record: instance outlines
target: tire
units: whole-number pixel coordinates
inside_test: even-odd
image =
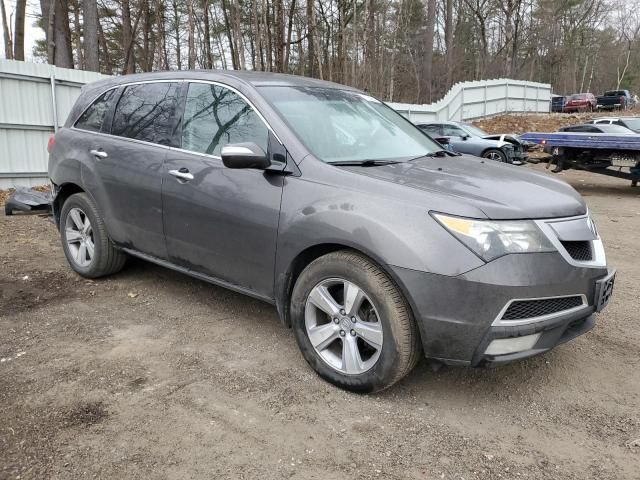
[[[96,278],[116,273],[122,269],[126,260],[126,254],[115,248],[108,235],[103,221],[93,200],[85,193],[77,193],[69,197],[62,206],[60,218],[60,232],[63,249],[68,262],[73,270],[82,276],[88,278]]]
[[[421,347],[418,330],[408,303],[393,281],[372,261],[359,253],[344,250],[328,254],[317,259],[308,265],[298,277],[291,296],[291,310],[292,326],[297,342],[306,361],[325,380],[343,389],[358,392],[372,392],[388,388],[408,374],[418,362],[421,352]],[[343,309],[342,314],[338,311],[333,318],[316,306],[318,291],[327,291],[335,303],[331,305]],[[345,295],[347,284],[350,292],[355,292],[354,287],[362,293],[362,303],[340,301],[340,288],[343,297],[356,298],[351,295]],[[326,342],[318,342],[317,329],[332,331]],[[349,304],[360,306],[348,313]],[[349,355],[344,352],[355,352],[354,348],[358,350],[357,356]],[[373,347],[376,342],[380,342],[380,348]]]
[[[503,163],[507,163],[507,159],[505,154],[499,149],[495,148],[491,148],[482,153],[482,157],[488,159],[498,161]]]

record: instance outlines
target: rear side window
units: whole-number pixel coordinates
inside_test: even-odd
[[[190,151],[219,156],[223,145],[247,142],[254,142],[266,151],[268,146],[268,129],[259,116],[243,98],[232,90],[214,84],[196,83],[190,83],[185,106],[182,136],[182,148]]]
[[[76,128],[95,132],[100,132],[102,129],[104,120],[114,98],[115,88],[104,93],[87,108],[77,121],[75,125]]]
[[[175,114],[179,91],[179,83],[158,82],[128,86],[124,90],[117,105],[114,116],[111,133],[115,135],[169,146],[171,142],[175,120]]]

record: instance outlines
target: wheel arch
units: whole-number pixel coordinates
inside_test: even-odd
[[[412,315],[414,315],[415,309],[410,297],[407,293],[406,287],[391,268],[373,253],[368,251],[368,249],[344,243],[320,243],[309,246],[301,251],[293,258],[285,272],[280,275],[276,282],[276,306],[281,320],[287,327],[291,327],[290,306],[291,295],[296,282],[303,270],[312,262],[320,257],[333,252],[345,250],[357,253],[365,257],[372,262],[388,275],[394,284],[401,292],[410,310]]]
[[[56,186],[56,193],[52,204],[55,223],[58,228],[60,227],[60,215],[64,202],[72,195],[79,193],[88,193],[81,186],[73,182],[67,182]]]

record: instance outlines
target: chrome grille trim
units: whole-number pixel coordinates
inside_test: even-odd
[[[546,297],[518,298],[512,299],[508,301],[498,314],[492,324],[492,326],[520,326],[552,319],[557,318],[572,313],[588,309],[589,307],[586,296],[583,294],[572,294],[570,295],[565,295]],[[510,306],[515,302],[526,302],[540,300],[551,300],[565,298],[569,297],[580,297],[582,301],[581,305],[549,314],[526,318],[518,319],[504,319],[503,317]]]

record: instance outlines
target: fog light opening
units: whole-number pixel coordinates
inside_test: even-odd
[[[510,338],[496,339],[491,342],[485,351],[485,355],[502,355],[525,351],[533,348],[540,337],[541,333],[536,334]]]

